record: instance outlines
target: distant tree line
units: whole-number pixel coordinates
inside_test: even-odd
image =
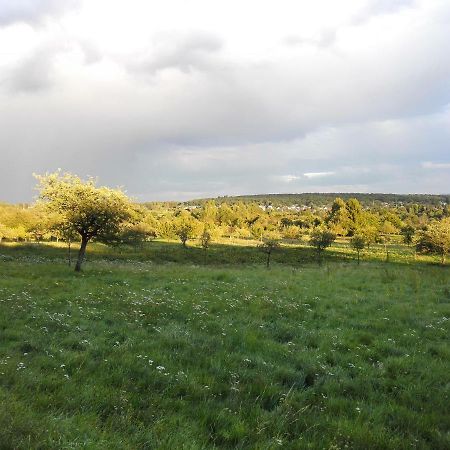
[[[186,204],[193,205],[201,205],[210,200],[214,200],[218,204],[224,203],[233,204],[238,202],[251,203],[255,202],[260,204],[269,205],[275,208],[284,207],[295,205],[313,206],[317,207],[324,206],[329,206],[337,196],[345,201],[353,198],[358,200],[364,206],[384,206],[382,205],[396,206],[416,204],[426,208],[446,204],[450,204],[450,194],[443,195],[429,194],[396,194],[374,193],[301,193],[297,194],[265,194],[234,196],[225,196],[214,199],[199,199],[186,202]]]
[[[334,198],[324,206],[320,202],[324,199],[331,198],[331,194],[304,194],[303,199],[320,195],[315,203],[299,208],[287,202],[285,207],[273,207],[260,201],[274,196],[252,196],[253,202],[241,199],[230,202],[219,199],[192,203],[158,202],[135,204],[122,191],[96,186],[94,179],[82,180],[74,175],[58,173],[38,176],[40,200],[32,205],[18,205],[0,204],[0,243],[6,241],[53,241],[80,242],[76,268],[80,270],[88,242],[98,241],[113,245],[130,245],[139,246],[156,238],[167,239],[178,239],[185,248],[192,239],[198,239],[205,252],[213,241],[219,239],[249,239],[259,241],[261,250],[267,254],[267,266],[273,251],[279,247],[280,242],[307,242],[315,248],[320,259],[324,250],[338,237],[347,237],[359,260],[360,252],[376,243],[384,245],[387,260],[392,240],[401,240],[421,252],[439,253],[444,263],[450,247],[450,207],[444,196],[423,196],[426,203],[406,202],[405,198],[417,200],[417,196],[395,196],[402,204],[380,203],[384,196],[392,199],[393,194],[376,194],[377,201],[362,203],[357,198],[346,196]],[[299,200],[297,193],[291,198]],[[291,196],[284,195],[283,202]]]

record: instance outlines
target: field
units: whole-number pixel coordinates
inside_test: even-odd
[[[287,247],[275,254],[270,270],[264,268],[264,256],[251,247],[216,245],[206,255],[199,249],[182,249],[179,244],[154,242],[143,250],[121,251],[93,245],[84,271],[77,275],[65,263],[66,249],[44,245],[2,245],[0,251],[0,448],[170,449],[240,448],[245,449],[445,449],[450,447],[449,364],[450,270],[425,259],[415,262],[406,248],[392,251],[391,261],[385,264],[381,247],[358,266],[351,255],[336,245],[319,266],[310,250]]]

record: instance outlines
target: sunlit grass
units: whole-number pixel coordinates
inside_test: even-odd
[[[300,265],[282,265],[276,262],[271,270],[263,269],[263,256],[253,249],[255,265],[241,264],[219,266],[220,251],[214,264],[206,267],[178,262],[161,265],[115,254],[116,260],[103,257],[115,252],[95,244],[84,272],[78,275],[65,265],[59,249],[33,246],[17,258],[18,252],[2,248],[0,253],[14,255],[0,262],[0,420],[1,448],[189,448],[332,448],[382,449],[447,448],[449,441],[448,385],[450,276],[447,268],[422,265],[402,265],[364,262],[359,268],[353,261]],[[179,245],[151,243],[164,251],[183,254]],[[192,255],[195,248],[183,252]]]

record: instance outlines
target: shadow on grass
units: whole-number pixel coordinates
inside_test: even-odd
[[[92,261],[147,262],[157,264],[173,263],[182,264],[211,266],[244,265],[265,265],[266,255],[253,245],[237,245],[222,243],[215,243],[205,252],[202,248],[192,245],[185,248],[178,242],[154,241],[139,247],[111,247],[98,243],[92,243],[88,245],[86,264]],[[63,264],[68,264],[68,249],[65,244],[47,243],[2,243],[0,247],[0,260],[19,260],[33,262],[48,262],[49,260]],[[303,265],[319,264],[319,259],[315,250],[309,246],[283,246],[272,254],[272,264],[296,267]],[[356,254],[340,244],[327,249],[323,254],[320,263],[325,264],[329,262],[340,262],[356,264]],[[389,263],[400,264],[425,264],[436,263],[435,259],[427,257],[415,260],[409,248],[396,247],[392,249]],[[384,249],[375,247],[363,254],[362,262],[383,262],[385,258]],[[72,244],[72,262],[76,257],[78,245]]]

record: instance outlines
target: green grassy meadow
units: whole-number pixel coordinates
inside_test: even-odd
[[[406,248],[393,248],[390,263],[383,262],[383,249],[375,250],[358,266],[353,255],[338,244],[328,251],[322,265],[317,264],[312,250],[287,246],[274,254],[271,269],[264,268],[264,255],[249,246],[214,245],[206,254],[197,248],[182,249],[179,244],[155,242],[139,250],[121,250],[91,245],[84,271],[79,275],[66,265],[66,248],[47,245],[2,245],[0,249],[0,449],[328,449],[450,449],[449,368],[450,269],[423,258],[415,262]]]

